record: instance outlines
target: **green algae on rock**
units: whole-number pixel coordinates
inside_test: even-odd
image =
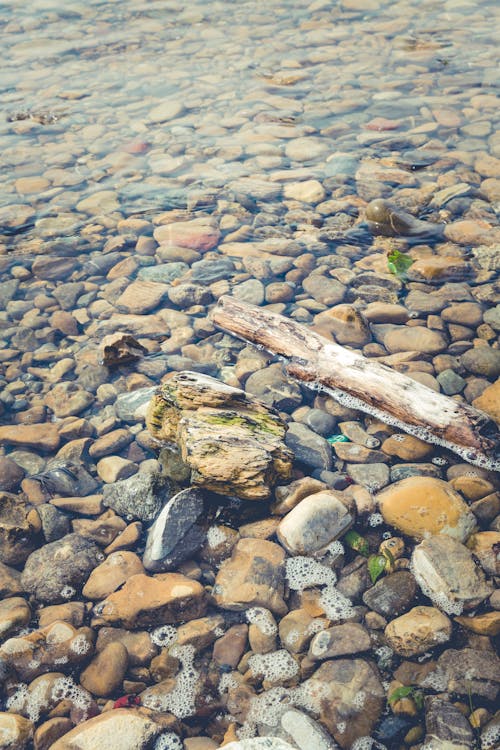
[[[171,376],[160,388],[151,402],[146,420],[149,430],[154,437],[177,445],[183,462],[190,470],[192,484],[224,495],[231,495],[250,500],[264,500],[270,498],[273,486],[291,478],[293,454],[284,442],[286,425],[272,409],[251,398],[242,390],[234,388],[206,375],[184,371]]]

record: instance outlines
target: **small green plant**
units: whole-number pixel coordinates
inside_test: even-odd
[[[389,703],[393,704],[406,697],[410,697],[414,702],[418,710],[421,711],[424,705],[424,694],[422,690],[414,686],[402,686],[395,689],[388,698]]]
[[[348,546],[355,551],[364,556],[367,557],[369,556],[369,549],[368,542],[358,533],[356,531],[350,530],[345,535],[343,539]]]
[[[372,583],[374,584],[378,579],[386,570],[387,560],[383,555],[371,555],[368,560],[368,569]]]
[[[387,257],[388,270],[399,278],[403,280],[407,279],[407,272],[413,263],[413,259],[408,255],[397,250],[393,250]]]

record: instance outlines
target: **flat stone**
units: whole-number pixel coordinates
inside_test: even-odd
[[[221,235],[216,223],[208,219],[202,218],[184,222],[181,221],[158,226],[154,231],[154,237],[159,244],[166,244],[174,246],[189,248],[204,252],[211,250],[216,247],[220,239]]]
[[[86,409],[94,400],[94,396],[90,393],[77,385],[77,383],[67,381],[55,385],[49,392],[45,398],[45,403],[49,407],[56,417],[60,418],[77,415]]]
[[[140,314],[150,312],[160,305],[169,290],[168,284],[157,283],[153,281],[145,281],[139,280],[130,283],[116,301],[116,306],[123,311],[134,314]]]
[[[17,570],[6,565],[2,562],[0,562],[0,598],[6,598],[15,596],[23,592],[23,589],[20,581],[21,573]]]
[[[420,476],[404,479],[392,485],[377,495],[377,501],[385,522],[393,526],[403,533],[419,540],[435,534],[446,534],[464,542],[476,526],[475,518],[461,497],[447,482],[431,477]]]
[[[319,552],[345,533],[352,524],[354,519],[349,513],[344,505],[338,498],[333,491],[324,491],[310,495],[302,500],[299,504],[284,517],[277,529],[277,535],[280,542],[289,553],[311,555]]]
[[[496,421],[500,426],[500,378],[495,383],[488,387],[476,398],[472,402],[474,407],[486,413]]]
[[[412,557],[412,569],[416,580],[425,595],[429,597],[435,605],[448,614],[461,614],[463,610],[473,609],[492,593],[492,588],[485,580],[484,572],[474,562],[471,552],[463,545],[451,537],[443,534],[430,537],[415,547]]]
[[[248,625],[242,623],[230,627],[225,634],[215,641],[213,651],[213,659],[220,667],[229,667],[235,669],[247,647],[248,641]]]
[[[335,306],[316,315],[314,319],[314,324],[313,328],[319,333],[327,338],[332,339],[340,344],[345,345],[361,347],[368,343],[372,340],[371,332],[364,316],[355,308],[351,305],[345,304]]]
[[[319,203],[325,198],[326,193],[321,183],[317,180],[304,180],[306,181],[288,183],[283,190],[283,194],[286,199],[290,199],[306,203],[315,204]]]
[[[244,610],[254,606],[265,607],[275,614],[282,615],[286,613],[287,609],[284,599],[284,566],[285,554],[282,548],[277,544],[264,540],[246,538],[238,541],[229,560],[223,562],[217,575],[212,593],[219,607],[230,610]]]
[[[432,696],[427,699],[426,704],[425,720],[427,733],[425,737],[425,745],[438,750],[448,748],[472,748],[474,743],[474,734],[470,723],[457,706],[436,696]]]
[[[461,356],[461,363],[465,369],[475,375],[483,376],[491,380],[497,379],[500,375],[500,350],[487,346],[479,346],[468,350]]]
[[[355,483],[367,488],[371,492],[375,492],[383,488],[389,483],[390,473],[389,467],[384,463],[356,464],[349,463],[346,468],[347,474],[353,479]]]
[[[176,119],[184,112],[184,106],[181,101],[169,100],[165,100],[150,110],[148,114],[150,120],[154,123],[161,123]]]
[[[126,648],[128,656],[128,663],[131,667],[149,665],[152,660],[158,653],[158,647],[152,642],[150,633],[145,631],[132,631],[123,628],[107,627],[106,626],[99,629],[96,643],[96,652],[102,652],[108,644],[118,642]]]
[[[96,468],[98,474],[102,481],[113,486],[120,481],[124,481],[134,475],[138,469],[138,465],[132,461],[119,456],[106,456],[97,462]],[[103,501],[106,503],[106,499]]]
[[[431,683],[436,683],[436,676],[442,683],[442,689],[452,693],[457,693],[462,696],[477,695],[492,701],[496,700],[500,685],[500,659],[492,650],[480,650],[469,648],[459,649],[449,649],[443,652],[438,659],[436,672],[423,679],[421,684],[424,688]]]
[[[336,744],[331,737],[320,724],[307,714],[294,708],[285,708],[282,712],[279,719],[278,727],[269,729],[271,734],[277,735],[286,740],[291,742],[293,747],[297,747],[301,750],[309,750],[312,746],[317,750],[336,750]],[[263,726],[259,727],[260,734],[263,734]]]
[[[50,750],[91,750],[91,748],[106,748],[106,750],[145,750],[149,747],[161,730],[160,725],[151,720],[147,714],[142,713],[141,709],[125,708],[119,708],[111,711],[107,711],[80,724],[64,735],[51,746]]]
[[[302,400],[302,396],[298,384],[289,380],[284,373],[280,364],[277,363],[259,370],[250,375],[245,384],[245,389],[247,393],[251,394],[264,403],[279,410],[287,410],[300,404]]]
[[[475,616],[460,616],[453,619],[467,629],[479,635],[483,635],[491,637],[497,637],[500,633],[500,611],[493,611]]]
[[[166,573],[151,577],[140,574],[131,576],[121,589],[111,594],[96,607],[95,613],[100,623],[115,624],[130,628],[138,628],[179,622],[202,616],[205,612],[207,606],[205,592],[201,584],[178,573]]]
[[[384,635],[389,646],[399,655],[407,658],[417,656],[427,652],[436,646],[445,643],[450,639],[452,631],[452,624],[448,617],[437,609],[433,607],[417,606],[401,616],[391,621],[385,629]]]
[[[426,354],[436,354],[445,350],[448,346],[448,342],[445,336],[440,332],[421,326],[404,326],[397,330],[395,329],[387,333],[384,337],[383,343],[387,350],[392,353],[411,351],[415,351]]]
[[[97,191],[77,203],[76,210],[91,215],[104,215],[119,210],[120,206],[116,192],[112,190],[104,190],[100,191]]]
[[[142,410],[148,405],[156,390],[156,386],[140,388],[129,393],[123,393],[118,396],[115,403],[115,411],[118,418],[126,422],[134,423],[132,422],[142,421],[143,417]],[[143,334],[147,335],[146,330]]]
[[[371,609],[385,617],[398,616],[407,610],[411,605],[413,601],[417,590],[417,586],[413,576],[409,571],[401,570],[384,577],[379,580],[363,594],[363,602]]]
[[[371,639],[367,630],[361,625],[357,623],[345,623],[323,630],[315,635],[310,644],[308,655],[309,659],[316,661],[355,654],[368,650],[371,646]]]
[[[413,436],[401,433],[389,437],[382,443],[381,450],[388,455],[395,456],[405,461],[418,461],[430,454],[434,450],[433,446]]]
[[[56,424],[44,423],[42,424],[30,424],[8,425],[0,427],[0,444],[32,448],[36,448],[45,452],[51,452],[56,450],[60,443],[60,439]]]

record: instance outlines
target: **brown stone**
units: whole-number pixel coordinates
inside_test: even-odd
[[[188,620],[202,616],[207,606],[205,592],[201,584],[177,573],[166,573],[151,577],[141,574],[133,575],[119,591],[113,593],[97,606],[95,610],[99,623],[116,624],[131,628],[138,628]]]
[[[106,697],[114,693],[120,686],[126,673],[128,662],[128,655],[127,650],[123,644],[118,641],[107,644],[102,651],[98,653],[80,675],[80,684],[87,690],[95,696],[102,697]]]
[[[213,658],[217,665],[235,668],[239,662],[246,648],[248,640],[248,625],[244,624],[238,624],[229,628],[225,634],[215,641],[213,649]]]
[[[500,378],[495,383],[485,389],[473,402],[473,406],[478,409],[483,411],[489,415],[500,425]]]
[[[82,591],[83,595],[88,598],[94,600],[103,599],[112,593],[128,580],[132,575],[145,573],[144,568],[140,559],[135,553],[128,551],[120,551],[110,554],[104,562],[92,571]]]
[[[424,653],[436,646],[445,643],[450,639],[452,631],[452,624],[448,617],[437,609],[433,607],[418,606],[390,622],[385,629],[385,637],[389,646],[399,655],[405,657],[413,657]]]
[[[235,610],[244,610],[253,606],[262,606],[281,616],[288,610],[283,598],[284,592],[284,566],[285,552],[279,545],[265,540],[247,538],[241,540],[236,544],[231,558],[223,563],[217,576],[213,590],[213,594],[218,605],[224,609]]]
[[[30,448],[35,448],[44,452],[51,452],[56,450],[60,444],[60,439],[56,425],[51,423],[29,424],[9,425],[0,427],[0,444]]]

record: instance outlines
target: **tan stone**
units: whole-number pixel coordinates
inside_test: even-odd
[[[23,588],[20,581],[21,577],[21,572],[1,562],[0,561],[0,599],[11,597],[23,592]]]
[[[489,415],[500,425],[500,378],[495,383],[485,389],[480,396],[473,400],[473,406],[478,409],[483,411]]]
[[[108,750],[145,750],[146,747],[150,747],[154,738],[160,731],[160,726],[151,720],[144,710],[131,708],[119,708],[111,711],[107,711],[78,725],[54,743],[50,750],[95,750],[102,748]]]
[[[287,485],[277,487],[275,491],[275,501],[271,506],[272,512],[277,515],[284,515],[294,508],[300,501],[309,495],[319,492],[326,489],[327,485],[320,481],[309,476],[305,476],[292,482]]]
[[[467,542],[467,546],[479,561],[482,567],[488,575],[495,576],[500,576],[500,558],[498,551],[500,548],[500,532],[491,530],[493,531],[484,531],[477,533],[471,535]]]
[[[20,715],[13,713],[0,712],[0,741],[2,750],[24,750],[28,745],[33,735],[34,730],[34,726],[32,722]]]
[[[116,537],[120,533],[126,528],[126,522],[112,510],[108,509],[96,519],[75,519],[72,523],[73,531],[81,536],[94,541],[100,545],[105,546],[111,543]]]
[[[49,750],[56,741],[68,732],[74,727],[74,723],[68,718],[59,716],[49,719],[38,726],[34,734],[34,744],[35,750]]]
[[[129,313],[135,314],[148,312],[156,308],[164,298],[168,290],[169,285],[150,281],[142,281],[138,280],[131,283],[116,301],[117,308],[123,308]]]
[[[326,490],[306,497],[291,511],[282,520],[277,531],[277,536],[281,544],[292,554],[315,554],[337,539],[353,524],[353,518],[334,490]]]
[[[326,619],[315,618],[304,609],[296,609],[291,611],[280,620],[279,627],[279,635],[282,646],[292,653],[298,654],[306,650],[314,634],[324,629],[329,625]]]
[[[492,611],[479,615],[470,617],[466,616],[459,616],[454,618],[459,624],[477,634],[486,636],[495,637],[500,634],[500,611]]]
[[[128,478],[137,472],[138,468],[137,464],[120,456],[112,455],[114,456],[106,456],[97,462],[97,472],[99,476],[105,483],[110,484]]]
[[[113,593],[97,606],[96,611],[99,623],[117,624],[132,628],[137,628],[190,620],[203,615],[207,606],[205,592],[201,584],[177,573],[166,573],[151,577],[141,574],[133,575],[119,591]]]
[[[100,652],[94,657],[90,663],[83,671],[80,676],[80,684],[87,690],[95,696],[102,697],[106,697],[112,694],[120,688],[128,666],[128,652],[124,645],[118,641],[110,643]]]
[[[452,624],[449,618],[437,609],[433,607],[418,606],[401,616],[391,621],[385,629],[385,637],[389,646],[400,656],[411,657],[422,654],[436,646],[445,643],[450,639],[452,631]]]
[[[139,667],[148,665],[157,654],[158,650],[152,641],[149,633],[145,631],[131,631],[123,628],[105,627],[99,629],[96,645],[96,651],[100,652],[110,643],[120,642],[126,648],[128,655],[128,662],[131,667]]]
[[[74,601],[61,604],[43,607],[38,611],[39,627],[44,628],[58,620],[64,621],[69,623],[76,628],[81,627],[84,621],[86,613],[86,608],[83,602]]]
[[[0,639],[3,639],[13,631],[19,629],[28,624],[31,618],[31,610],[27,601],[21,597],[13,597],[0,601]]]
[[[413,539],[420,540],[435,534],[446,534],[464,542],[475,528],[475,518],[461,497],[451,487],[447,482],[430,477],[414,476],[402,480],[381,491],[377,496],[379,507],[385,521]]]
[[[231,610],[244,610],[253,606],[262,606],[277,614],[283,615],[288,610],[283,598],[284,592],[284,566],[285,552],[278,544],[264,540],[247,538],[239,540],[235,547],[231,558],[223,563],[217,576],[213,590],[213,594],[217,603],[221,608]]]
[[[314,321],[313,329],[322,335],[341,344],[356,346],[362,346],[371,341],[372,336],[366,321],[362,314],[350,304],[341,304],[335,306],[316,315]]]
[[[405,461],[418,461],[428,455],[433,451],[433,446],[413,436],[405,434],[399,434],[388,437],[382,444],[381,449],[386,454],[398,457]]]
[[[106,597],[117,589],[133,575],[146,573],[140,559],[135,553],[128,551],[118,551],[109,555],[107,559],[100,565],[92,571],[82,591],[83,595],[88,598],[94,600],[102,599]]]
[[[193,620],[180,626],[177,630],[176,644],[180,646],[192,645],[196,651],[200,651],[213,643],[217,637],[217,631],[224,627],[224,620],[223,615],[214,615]]]
[[[29,424],[9,425],[0,427],[0,444],[31,448],[35,448],[42,451],[54,451],[59,447],[60,439],[56,425],[51,423],[44,423],[27,425]]]
[[[141,536],[142,532],[142,525],[140,521],[135,521],[130,524],[115,538],[113,542],[104,549],[104,552],[108,555],[119,550],[126,549],[134,546]]]

